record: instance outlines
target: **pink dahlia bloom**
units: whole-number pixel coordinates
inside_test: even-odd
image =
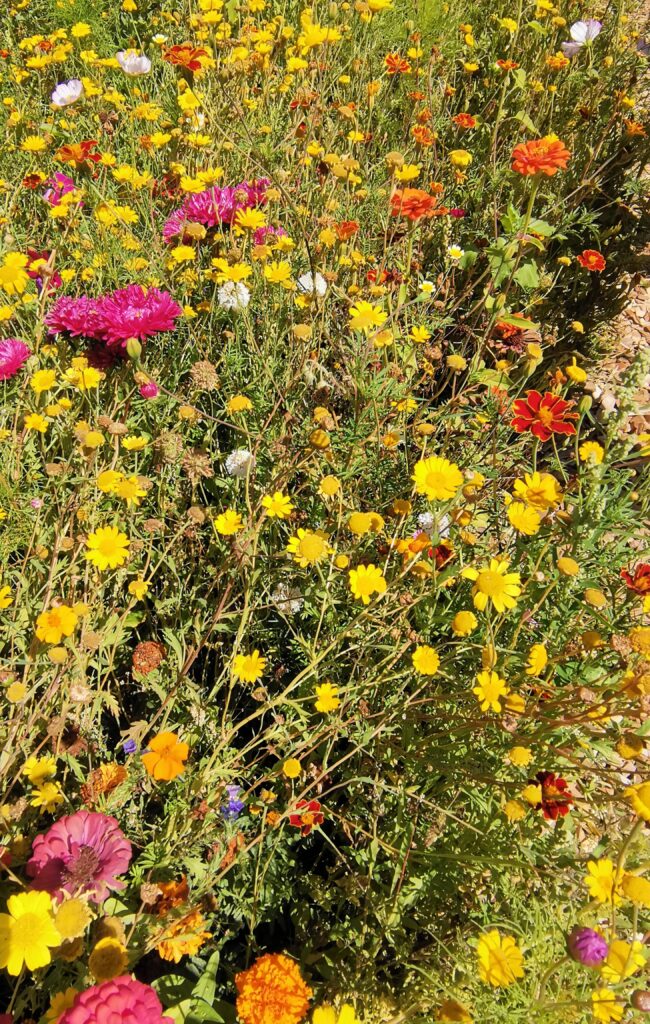
[[[97,301],[84,296],[76,298],[68,296],[62,296],[54,304],[45,318],[45,322],[51,334],[66,333],[72,337],[83,336],[91,338],[96,334]]]
[[[31,354],[31,349],[21,340],[16,338],[0,339],[0,381],[9,379],[17,374],[25,362]]]
[[[142,341],[158,333],[175,330],[175,321],[182,313],[182,307],[174,301],[169,293],[153,287],[146,289],[139,285],[133,284],[97,300],[94,336],[109,345],[125,349],[127,339],[134,337]]]
[[[172,1018],[163,1015],[162,1006],[155,992],[151,987],[125,975],[91,987],[77,995],[71,1007],[65,1011],[59,1019],[58,1024],[173,1024]]]
[[[243,182],[235,186],[221,188],[216,186],[200,193],[188,196],[179,209],[173,212],[163,226],[163,238],[168,242],[184,234],[185,226],[190,223],[198,223],[210,228],[223,224],[232,224],[237,210],[260,206],[266,204],[266,190],[270,182],[267,178],[251,182]]]
[[[124,889],[125,883],[117,881],[116,876],[128,870],[133,848],[120,829],[116,819],[101,813],[81,810],[73,814],[62,817],[45,833],[36,837],[32,845],[32,856],[26,866],[27,875],[33,879],[32,888],[46,891],[61,900],[64,895],[86,895],[94,902],[100,903],[108,897],[110,890]]]

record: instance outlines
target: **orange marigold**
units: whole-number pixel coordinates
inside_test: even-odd
[[[284,954],[265,954],[257,959],[251,967],[235,976],[235,982],[238,994],[236,1002],[237,1013],[243,1024],[298,1024],[309,1010],[309,1001],[313,994],[302,978],[297,964]]]
[[[531,176],[537,174],[552,176],[560,169],[565,170],[571,154],[560,140],[553,135],[519,144],[512,151],[512,170],[525,176]]]
[[[179,963],[184,955],[195,955],[212,934],[204,929],[205,919],[199,910],[194,909],[179,920],[174,922],[165,933],[164,938],[154,947],[162,959]]]

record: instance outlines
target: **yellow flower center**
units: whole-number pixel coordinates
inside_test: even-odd
[[[477,581],[478,589],[483,593],[490,597],[496,596],[502,592],[504,588],[504,583],[503,576],[495,570],[486,569],[480,573]]]
[[[325,553],[325,545],[323,539],[315,534],[308,534],[300,540],[298,546],[298,554],[310,562],[318,561]]]

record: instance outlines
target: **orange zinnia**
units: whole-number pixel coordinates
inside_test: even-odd
[[[417,144],[425,148],[432,146],[436,138],[436,134],[427,125],[414,125],[411,130],[411,134]]]
[[[402,216],[413,222],[423,218],[433,216],[438,200],[421,189],[405,188],[395,191],[391,198],[391,212],[393,216]]]
[[[163,732],[150,741],[148,745],[148,752],[143,755],[142,761],[148,773],[157,781],[170,781],[183,772],[189,752],[188,744],[180,741],[175,733],[169,732]]]
[[[560,169],[565,170],[571,154],[555,136],[547,136],[541,139],[518,144],[512,152],[512,170],[525,176],[531,176],[537,174],[552,176]]]

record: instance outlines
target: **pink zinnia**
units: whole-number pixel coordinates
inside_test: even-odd
[[[267,178],[252,182],[243,182],[233,187],[214,187],[199,193],[188,196],[180,207],[170,215],[163,228],[163,236],[166,242],[183,235],[186,225],[190,223],[199,223],[206,227],[215,227],[221,224],[231,224],[237,210],[264,205],[266,201],[266,189],[270,183]]]
[[[44,834],[36,837],[32,845],[32,856],[26,866],[27,874],[33,879],[32,888],[46,891],[60,900],[65,895],[86,895],[95,902],[99,903],[106,899],[110,890],[124,889],[125,883],[117,881],[116,876],[127,871],[131,859],[132,849],[115,819],[102,813],[81,810],[73,814],[62,817]]]
[[[31,349],[21,340],[16,338],[0,339],[0,381],[9,379],[17,374],[25,362],[31,354]]]
[[[59,1019],[58,1024],[173,1024],[172,1018],[163,1015],[162,1006],[155,992],[151,987],[125,975],[114,979],[93,986],[78,994],[70,1008],[65,1011]]]
[[[45,318],[45,323],[52,334],[65,333],[72,337],[83,336],[91,338],[95,335],[96,327],[97,302],[85,296],[75,298],[68,296],[62,296],[54,304]]]
[[[107,345],[125,348],[127,340],[133,337],[143,341],[157,333],[174,330],[176,318],[182,315],[182,307],[174,301],[169,293],[153,287],[146,289],[139,285],[133,284],[116,291],[98,300],[96,305],[97,310],[94,336],[104,341]]]

